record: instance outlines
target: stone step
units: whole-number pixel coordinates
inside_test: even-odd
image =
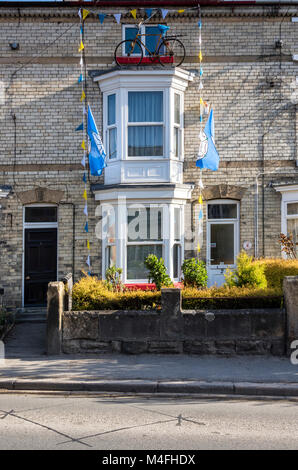
[[[16,318],[16,322],[17,324],[24,323],[46,323],[46,316],[44,315],[36,315],[32,316],[28,315],[24,315]]]
[[[47,313],[47,309],[42,307],[32,307],[30,308],[23,308],[18,310],[17,312],[16,319],[16,323],[45,323],[46,321]]]

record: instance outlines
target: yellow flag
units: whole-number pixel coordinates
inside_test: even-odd
[[[203,58],[201,50],[199,53],[199,58],[200,62],[201,62]]]
[[[203,200],[201,195],[200,194],[199,200],[200,201],[198,201],[200,205],[203,204]]]
[[[80,99],[81,103],[86,97],[84,90],[83,89],[82,94]]]
[[[90,244],[88,239],[87,242],[87,249],[90,250]]]
[[[182,9],[177,11],[179,12],[177,13],[182,13],[186,10]]]
[[[80,52],[84,49],[84,45],[82,41],[81,41],[78,51],[79,52]]]
[[[201,249],[200,244],[198,241],[197,250],[199,253]]]
[[[85,188],[83,195],[83,197],[86,201],[87,199],[87,192]]]
[[[204,102],[202,98],[200,98],[200,104],[203,105],[204,105]]]
[[[88,10],[84,9],[82,11],[82,17],[84,21],[85,19],[89,14],[90,12]]]
[[[134,19],[136,19],[137,10],[135,9],[133,10],[130,11],[130,12]]]
[[[81,146],[82,149],[85,150],[86,150],[85,144],[85,140],[83,140]]]

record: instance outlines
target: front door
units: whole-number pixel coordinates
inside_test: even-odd
[[[208,287],[215,285],[220,286],[225,283],[225,273],[227,268],[235,268],[236,259],[239,249],[239,208],[237,202],[233,201],[220,200],[208,203],[207,241],[207,259],[208,281]]]
[[[24,284],[24,303],[27,305],[42,305],[46,304],[48,282],[57,280],[57,228],[39,228],[33,229],[25,229],[25,266],[24,275],[25,279]]]

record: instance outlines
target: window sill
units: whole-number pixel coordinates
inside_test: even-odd
[[[139,57],[118,57],[117,59],[120,64],[123,65],[135,65],[139,63]],[[159,60],[158,57],[152,59],[149,57],[144,57],[141,61],[140,65],[150,65],[159,64]],[[173,63],[173,57],[169,57],[165,56],[166,57],[160,57],[161,62],[165,64]]]

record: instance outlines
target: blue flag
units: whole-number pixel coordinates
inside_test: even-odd
[[[214,125],[213,110],[211,109],[207,122],[205,126],[203,134],[201,137],[200,147],[199,149],[198,158],[196,162],[196,166],[202,169],[209,169],[214,171],[218,170],[219,162],[219,155],[216,149],[214,141]]]
[[[106,155],[95,121],[90,107],[88,104],[88,122],[87,131],[90,141],[89,158],[90,174],[96,176],[100,176],[104,167],[106,166],[105,157],[106,159]]]

